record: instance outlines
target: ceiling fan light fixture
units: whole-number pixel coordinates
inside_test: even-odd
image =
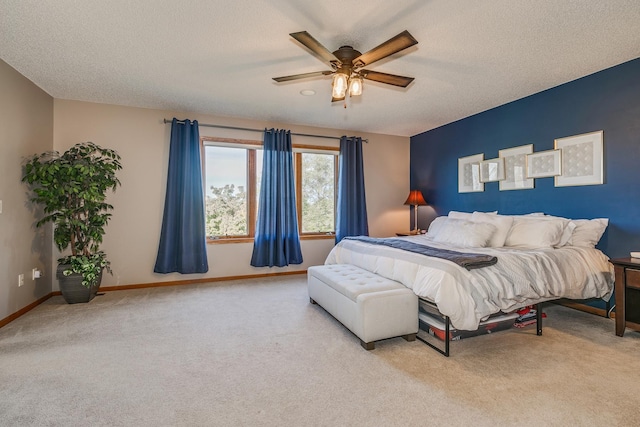
[[[350,96],[359,96],[362,94],[363,86],[363,78],[358,75],[353,75],[349,80],[349,92]]]
[[[348,90],[350,96],[358,96],[362,94],[364,79],[404,88],[413,82],[414,78],[379,72],[360,68],[367,66],[404,50],[418,43],[416,39],[406,30],[368,51],[363,54],[349,45],[340,46],[334,53],[330,51],[306,31],[300,31],[289,35],[330,66],[332,70],[310,72],[279,77],[274,77],[273,80],[279,83],[292,81],[300,79],[332,75],[332,97],[331,102],[344,101]]]
[[[337,99],[345,97],[348,86],[348,77],[345,73],[338,72],[334,74],[332,92],[332,97]]]

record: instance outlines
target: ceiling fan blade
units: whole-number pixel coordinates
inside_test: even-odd
[[[326,71],[312,72],[299,74],[280,77],[272,78],[277,82],[283,82],[301,79],[320,76],[329,75],[335,72],[328,70]]]
[[[354,59],[353,62],[354,67],[358,67],[365,66],[412,46],[419,42],[406,30],[367,52]]]
[[[307,32],[305,31],[300,31],[302,32],[290,33],[291,38],[292,37],[309,49],[323,60],[329,63],[334,63],[340,66],[341,62],[325,47]]]
[[[407,77],[373,71],[367,70],[360,70],[359,73],[364,78],[370,80],[401,87],[406,87],[415,79],[412,77]]]

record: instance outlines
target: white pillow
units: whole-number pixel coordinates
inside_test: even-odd
[[[469,247],[485,247],[489,240],[496,230],[494,225],[487,223],[479,223],[453,218],[448,218],[442,224],[433,240],[437,242],[448,243],[456,246]]]
[[[471,221],[472,212],[468,212],[450,211],[448,215],[449,218]]]
[[[433,219],[428,228],[427,235],[428,236],[433,238],[434,237],[438,234],[442,226],[447,220],[447,216],[440,216]]]
[[[577,227],[576,223],[572,220],[570,220],[565,224],[565,228],[560,242],[556,247],[557,248],[562,247],[568,245],[571,240],[573,234],[576,227]]]
[[[576,225],[570,240],[568,244],[573,246],[594,248],[600,240],[604,232],[608,225],[609,220],[607,218],[572,220]]]
[[[490,247],[503,247],[510,230],[514,221],[513,217],[480,212],[473,212],[471,219],[473,222],[493,224],[496,228],[496,232],[491,237],[487,245]]]
[[[542,218],[547,219],[558,219],[564,221],[565,225],[565,229],[563,230],[563,234],[561,240],[557,246],[554,247],[558,248],[567,245],[568,245],[571,238],[576,225],[574,221],[566,218],[549,215],[546,215]]]
[[[468,212],[450,211],[448,215],[448,217],[456,219],[461,219],[469,221],[473,220],[471,218],[473,213]],[[485,212],[488,214],[497,214],[497,210],[492,212]],[[475,210],[474,213],[476,212]]]
[[[566,225],[564,220],[559,219],[536,217],[516,217],[505,242],[505,246],[535,249],[540,248],[548,248],[557,247],[562,240],[564,230]]]
[[[513,216],[519,220],[559,220],[563,222],[563,231],[560,239],[558,243],[552,246],[558,248],[567,245],[569,241],[576,226],[572,220],[566,218],[548,215],[546,215],[539,213],[531,213],[533,214],[519,215]]]

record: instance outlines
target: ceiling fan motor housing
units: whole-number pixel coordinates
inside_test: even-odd
[[[353,64],[353,60],[358,57],[362,55],[360,52],[354,49],[350,46],[342,46],[332,54],[342,63],[342,67],[348,66],[350,68],[355,68],[355,64]]]

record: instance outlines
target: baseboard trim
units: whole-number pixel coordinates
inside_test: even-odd
[[[45,301],[52,297],[54,293],[49,293],[14,313],[1,320],[0,321],[0,328],[11,322],[16,319],[25,314],[31,310]]]
[[[272,273],[268,273],[249,275],[243,275],[219,277],[181,280],[176,281],[158,282],[153,282],[137,284],[102,287],[98,288],[100,292],[105,292],[136,289],[171,286],[176,286],[214,282],[228,281],[257,278],[306,274],[308,270],[306,270]],[[0,328],[30,311],[53,296],[61,296],[61,291],[53,291],[23,308],[5,318],[0,320]]]
[[[246,275],[230,276],[209,278],[191,279],[174,281],[142,283],[141,284],[121,285],[104,287],[100,286],[99,291],[104,292],[148,288],[159,287],[188,285],[214,282],[229,281],[247,279],[280,276],[296,275],[301,274],[306,274],[307,270],[303,270],[299,271],[294,271],[274,273],[269,273],[250,275]]]

